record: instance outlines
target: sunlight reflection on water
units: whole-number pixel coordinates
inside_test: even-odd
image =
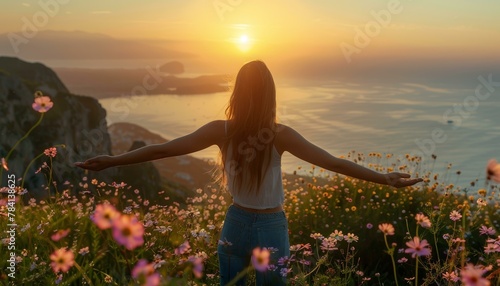
[[[448,138],[444,143],[437,143],[431,153],[438,155],[437,165],[442,166],[441,171],[449,162],[454,165],[453,172],[461,170],[460,183],[465,186],[475,178],[483,179],[484,168],[489,157],[500,159],[499,141],[500,137],[499,127],[494,125],[498,118],[499,100],[492,98],[479,104],[478,108],[467,117],[461,118],[461,122],[448,123],[444,118],[445,111],[460,103],[468,96],[474,93],[470,90],[450,90],[446,92],[434,93],[415,85],[405,84],[387,87],[378,86],[372,87],[354,86],[337,83],[318,87],[278,87],[278,121],[291,126],[309,140],[337,156],[344,155],[353,150],[367,154],[371,152],[402,154],[429,149],[433,146],[424,144],[422,149],[415,141],[431,140],[432,131],[437,128],[441,129]],[[170,95],[151,95],[145,100],[137,100],[137,106],[131,109],[128,115],[113,109],[113,102],[117,99],[104,99],[100,101],[107,110],[109,123],[123,121],[140,125],[165,138],[170,139],[190,133],[209,121],[225,118],[224,112],[230,93],[215,93],[214,94],[182,96]],[[309,171],[309,164],[286,153],[282,159],[284,172],[292,172],[300,165]],[[215,158],[218,154],[218,148],[212,147],[193,155],[204,158]]]

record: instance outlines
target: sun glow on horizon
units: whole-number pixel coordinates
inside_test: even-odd
[[[247,34],[243,34],[237,39],[236,43],[239,49],[243,52],[248,52],[251,48],[251,41]]]
[[[251,32],[251,26],[247,24],[236,24],[231,26],[233,33],[232,31],[233,36],[231,40],[230,41],[238,48],[240,52],[246,53],[250,51],[252,48],[254,44],[255,40],[250,36]]]
[[[241,44],[247,44],[249,40],[248,36],[246,34],[242,34],[244,35],[241,35],[239,40]]]

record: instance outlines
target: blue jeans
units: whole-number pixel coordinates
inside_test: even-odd
[[[280,268],[277,264],[279,258],[287,256],[290,257],[288,230],[288,224],[284,211],[262,214],[249,212],[231,205],[227,211],[220,239],[224,242],[230,243],[219,244],[218,249],[220,275],[221,279],[221,285],[225,285],[233,279],[240,272],[249,266],[253,249],[257,247],[271,247],[279,249],[270,255],[270,262],[279,268],[262,272],[256,271],[256,279],[257,285],[286,285],[286,279],[280,275]],[[246,277],[238,281],[237,285],[245,285]]]

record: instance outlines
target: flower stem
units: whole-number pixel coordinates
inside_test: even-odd
[[[5,159],[8,165],[8,161],[12,153],[15,149],[23,140],[27,138],[32,131],[40,124],[44,116],[44,113],[41,113],[40,117],[37,122],[33,125],[23,137],[18,140],[10,150],[6,156]],[[3,177],[2,178],[3,172],[3,168],[0,168],[0,181],[1,181]]]
[[[384,234],[384,239],[386,246],[388,250],[388,254],[392,257],[391,258],[393,269],[394,281],[395,279],[396,286],[398,286],[397,274],[396,269],[396,265],[394,259],[394,249],[389,247],[387,239],[387,235]]]
[[[418,286],[418,269],[419,257],[417,254],[416,259],[415,274],[415,286]]]
[[[50,157],[50,164],[49,179],[47,183],[48,191],[50,197],[50,188],[53,183],[52,180],[52,157]]]
[[[437,239],[436,232],[434,232],[433,235],[434,240],[434,244],[437,256],[438,262],[440,265],[440,257],[439,250],[437,244]]]
[[[466,223],[466,218],[468,210],[468,206],[467,204],[464,208],[462,218],[462,242],[461,242],[463,249],[461,252],[461,268],[463,269],[465,265],[465,252],[466,254],[465,247],[465,241]]]
[[[74,264],[75,267],[80,273],[84,278],[89,285],[93,286],[92,280],[88,277],[86,273],[79,264],[75,261]]]
[[[43,155],[46,153],[42,152],[33,159],[31,160],[24,173],[22,179],[21,188],[24,188],[25,178],[29,169],[34,162]],[[50,186],[52,179],[53,175],[52,174],[52,166],[53,160],[52,162],[52,157],[50,157],[50,169],[48,185],[49,190],[50,192]],[[54,147],[60,147],[64,148],[66,147],[65,144],[58,144],[53,146]],[[57,192],[57,187],[56,190]]]
[[[230,286],[234,285],[241,279],[249,272],[253,269],[253,265],[251,265],[244,269],[243,271],[239,272],[237,276],[230,281],[226,286]]]
[[[316,271],[319,270],[320,266],[323,264],[323,260],[320,259],[317,263],[315,267],[308,273],[303,277],[307,277]]]
[[[33,159],[31,160],[29,164],[26,168],[24,173],[23,174],[22,178],[21,189],[25,188],[24,187],[25,179],[28,171],[33,163],[39,158],[43,155],[45,154],[43,152],[41,153]]]

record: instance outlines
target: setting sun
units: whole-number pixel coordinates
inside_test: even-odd
[[[252,44],[252,42],[248,35],[247,34],[243,34],[237,38],[235,42],[240,51],[244,52],[248,52],[251,48]]]
[[[247,35],[241,35],[239,40],[241,44],[247,44],[249,40]]]

